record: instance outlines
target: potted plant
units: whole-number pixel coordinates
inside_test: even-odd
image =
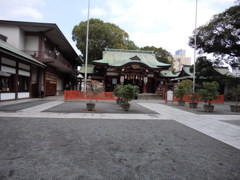
[[[183,97],[185,94],[186,90],[182,84],[180,83],[178,83],[176,89],[174,90],[174,94],[178,99],[179,97],[178,105],[180,106],[184,106],[185,104],[185,100],[184,102]]]
[[[118,85],[115,86],[114,91],[114,95],[118,98],[116,100],[117,104],[121,104],[123,102],[122,95],[123,89],[123,85],[118,84]]]
[[[138,86],[134,86],[130,84],[126,85],[125,84],[122,88],[122,90],[121,95],[123,100],[122,107],[124,111],[129,111],[130,107],[130,103],[129,102],[137,96],[139,89],[139,87]]]
[[[104,91],[104,89],[102,83],[99,82],[94,80],[92,80],[87,82],[87,88],[86,86],[87,93],[86,91],[87,98],[91,99],[88,102],[87,100],[86,106],[88,111],[94,111],[95,109],[95,107],[96,103],[92,101],[94,97],[95,96],[103,93]]]
[[[235,101],[235,105],[230,105],[230,108],[231,112],[240,112],[240,105],[238,105],[238,102],[240,98],[240,84],[239,84],[236,86],[231,88],[229,92],[229,93]]]
[[[191,101],[189,103],[189,107],[192,108],[197,108],[198,103],[195,101],[199,98],[197,93],[193,93],[195,94],[191,94],[190,99]]]
[[[199,90],[200,99],[204,101],[205,102],[204,107],[205,112],[212,112],[214,110],[214,106],[211,104],[214,99],[219,95],[218,88],[219,90],[219,86],[218,82],[214,81],[212,82],[203,82],[202,87],[203,88]]]
[[[182,83],[181,84],[185,89],[185,93],[186,95],[190,95],[189,100],[190,100],[189,105],[190,108],[196,108],[198,103],[196,101],[198,98],[198,94],[194,92],[193,91],[193,84],[192,80],[184,80],[180,82]]]

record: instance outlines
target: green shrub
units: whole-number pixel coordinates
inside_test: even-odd
[[[214,81],[212,82],[203,82],[202,87],[203,88],[199,90],[200,99],[204,101],[204,102],[209,104],[210,106],[212,101],[212,100],[216,99],[218,97],[219,93],[219,86],[218,82]]]
[[[236,85],[238,86],[232,87],[229,91],[229,93],[235,101],[235,104],[237,107],[238,103],[239,99],[240,101],[240,84]]]
[[[174,95],[182,101],[183,100],[183,96],[185,95],[186,90],[182,84],[180,83],[179,83],[174,91]]]

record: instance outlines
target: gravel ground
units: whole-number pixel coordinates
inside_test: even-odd
[[[20,103],[16,102],[15,104],[3,105],[5,106],[0,106],[0,111],[14,112],[20,110],[28,108],[39,105],[49,102],[51,101],[43,100],[34,100],[36,101],[22,102]]]
[[[127,120],[71,119],[11,118],[0,118],[0,179],[22,179],[26,180],[31,179],[110,179],[149,179],[204,180],[210,179],[231,180],[239,179],[240,175],[240,151],[234,148],[185,126],[173,120],[164,120],[160,121],[152,120]]]
[[[128,114],[126,113],[135,114],[157,114],[156,112],[152,111],[149,109],[142,107],[144,106],[138,105],[135,101],[131,101],[130,104],[130,111],[125,111],[115,102],[117,101],[100,101],[96,102],[96,105],[94,113],[121,113]],[[66,102],[64,103],[49,109],[45,110],[45,112],[52,112],[71,113],[82,113],[80,112],[89,113],[93,113],[91,112],[86,110],[86,101],[82,101],[80,102]]]
[[[238,120],[230,120],[226,121],[223,121],[229,123],[240,126],[240,121]],[[239,116],[239,118],[240,118],[240,117]]]

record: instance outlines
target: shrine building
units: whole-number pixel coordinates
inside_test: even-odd
[[[91,76],[91,79],[97,80],[102,82],[105,86],[106,91],[110,92],[114,90],[114,87],[118,84],[130,84],[139,86],[140,90],[140,93],[156,93],[158,88],[164,86],[168,83],[168,79],[161,75],[161,71],[168,70],[171,66],[171,64],[167,64],[159,62],[156,58],[154,53],[152,51],[132,50],[108,49],[103,50],[103,58],[99,60],[93,60],[93,66],[88,67],[88,77]],[[81,68],[84,69],[84,67]]]

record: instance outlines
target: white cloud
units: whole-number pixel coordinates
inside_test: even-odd
[[[43,17],[42,13],[36,8],[45,4],[44,3],[43,0],[20,0],[22,1],[16,0],[6,0],[8,1],[1,2],[0,11],[0,18],[5,19],[13,19],[13,20],[17,19],[26,18],[30,18],[38,20],[42,19]]]
[[[147,46],[152,46],[161,47],[173,53],[179,49],[183,49],[187,50],[187,55],[193,57],[193,49],[188,46],[188,41],[195,26],[195,16],[196,0],[150,0],[146,1],[132,0],[106,0],[105,5],[108,10],[108,16],[107,20],[116,24],[130,34],[130,38],[140,47]],[[234,3],[235,0],[202,0],[198,2],[198,17],[197,22],[198,26],[206,23],[215,14],[219,13],[219,10],[224,10]],[[219,5],[219,1],[221,1],[221,6]]]

